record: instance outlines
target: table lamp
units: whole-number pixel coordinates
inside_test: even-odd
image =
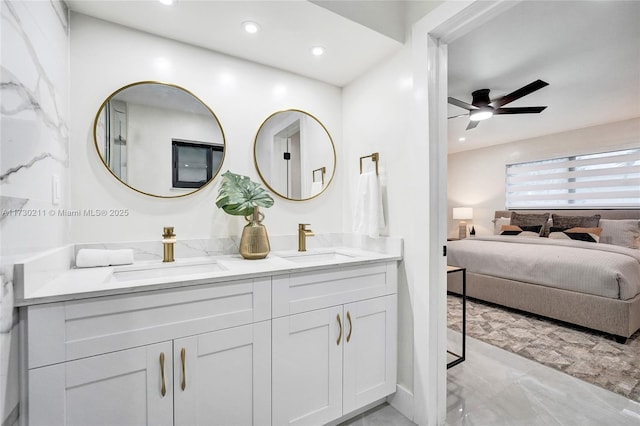
[[[459,239],[463,239],[466,238],[467,230],[467,224],[464,220],[469,220],[473,218],[473,209],[469,207],[458,207],[453,209],[453,220],[460,220],[459,225]]]

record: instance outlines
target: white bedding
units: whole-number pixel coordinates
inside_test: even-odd
[[[537,284],[600,296],[625,300],[631,299],[640,292],[640,250],[605,244],[568,240],[551,240],[547,238],[522,238],[510,236],[495,236],[471,238],[448,242],[448,264],[467,268],[468,272]]]

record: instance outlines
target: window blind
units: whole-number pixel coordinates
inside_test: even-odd
[[[640,207],[640,148],[582,155],[570,156],[539,161],[506,165],[506,208],[511,209],[544,208],[611,208]]]

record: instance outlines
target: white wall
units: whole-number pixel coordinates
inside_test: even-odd
[[[324,179],[326,183],[330,178],[334,170],[333,163],[333,153],[331,149],[331,142],[324,129],[311,117],[305,117],[304,122],[304,132],[302,136],[303,143],[301,145],[303,152],[302,170],[303,174],[301,178],[302,182],[302,194],[303,198],[308,198],[318,193],[313,191],[312,185],[314,177],[313,171],[320,168],[325,167],[326,171]],[[315,173],[315,179],[321,182],[321,171]],[[316,187],[319,191],[320,186]]]
[[[287,188],[290,182],[291,178],[288,171],[290,167],[283,162],[283,154],[286,150],[287,142],[285,138],[276,136],[288,127],[292,125],[298,120],[302,121],[303,117],[300,113],[292,111],[287,112],[281,112],[271,117],[261,125],[259,133],[256,138],[256,153],[257,161],[262,176],[271,188],[280,194],[287,195]],[[291,155],[291,162],[298,158],[298,155]]]
[[[287,181],[300,181],[300,196],[292,194],[292,198],[308,199],[314,196],[325,187],[320,185],[314,193],[312,184],[314,176],[313,171],[322,167],[326,170],[324,178],[325,185],[329,180],[334,172],[334,156],[333,145],[324,128],[311,116],[292,111],[279,114],[271,118],[261,127],[257,147],[257,154],[262,175],[269,183],[270,187],[282,194],[286,194]],[[279,150],[274,147],[274,136],[284,129],[293,124],[297,119],[299,123],[299,131],[300,165],[299,176],[289,176],[282,160],[283,149]],[[315,179],[321,182],[321,173],[316,171]],[[292,160],[296,159],[294,143],[292,150]],[[279,143],[285,143],[282,139]]]
[[[345,147],[347,186],[344,196],[343,214],[345,218],[345,232],[351,232],[354,194],[359,173],[359,158],[378,151],[380,155],[379,167],[380,179],[384,189],[384,204],[389,235],[403,236],[406,246],[409,239],[418,238],[412,230],[414,215],[420,213],[413,210],[414,190],[421,187],[426,191],[426,182],[416,182],[412,173],[410,158],[413,148],[410,136],[413,99],[411,49],[409,45],[395,56],[345,87],[343,93],[343,138],[350,143]],[[406,259],[401,264],[399,279],[398,308],[399,321],[398,330],[398,383],[409,391],[413,390],[413,304],[409,295],[411,270],[417,267]],[[362,166],[371,168],[371,162],[368,158]]]
[[[2,210],[0,221],[0,425],[11,425],[17,422],[19,407],[17,310],[13,306],[13,263],[49,248],[65,244],[68,240],[68,219],[57,215],[58,210],[67,206],[68,200],[65,193],[56,205],[52,200],[52,176],[57,176],[63,193],[68,181],[68,67],[69,47],[67,9],[62,2],[1,2],[1,76],[2,90],[0,164],[0,206]]]
[[[156,108],[146,105],[127,103],[127,125],[128,129],[127,140],[127,166],[126,183],[135,188],[151,194],[173,196],[192,191],[181,189],[172,189],[172,138],[190,141],[217,144],[223,144],[222,135],[215,119],[209,114],[208,116],[161,108]]]
[[[449,211],[448,232],[449,236],[458,236],[458,221],[452,219],[451,208],[461,206],[473,207],[474,220],[466,222],[474,225],[478,235],[489,235],[493,233],[492,221],[495,210],[505,210],[505,164],[539,160],[577,154],[587,154],[640,146],[640,118],[628,120],[575,130],[473,150],[455,153],[448,156],[448,205]]]
[[[226,137],[226,154],[222,169],[249,176],[256,181],[260,180],[253,164],[253,142],[258,128],[269,115],[278,110],[297,108],[311,113],[324,123],[334,139],[338,158],[338,171],[332,185],[318,198],[302,203],[275,197],[275,205],[264,212],[266,216],[265,224],[270,235],[295,234],[297,223],[311,223],[316,233],[338,232],[342,231],[342,218],[334,211],[343,199],[343,175],[339,170],[342,159],[342,123],[341,90],[336,87],[303,77],[115,25],[72,12],[71,21],[71,129],[71,149],[72,209],[129,209],[128,217],[70,217],[73,242],[117,242],[135,240],[159,240],[163,226],[174,226],[178,238],[204,238],[224,236],[239,236],[244,219],[226,215],[214,205],[220,178],[197,193],[178,199],[158,199],[136,193],[115,180],[104,168],[95,151],[92,136],[93,121],[98,108],[107,96],[120,87],[136,81],[155,80],[177,84],[194,93],[217,114]]]
[[[403,236],[405,251],[399,270],[398,325],[398,390],[391,403],[418,424],[444,424],[447,410],[446,395],[446,283],[445,262],[440,245],[445,243],[444,233],[445,219],[439,215],[445,204],[444,183],[440,178],[446,171],[444,160],[446,146],[442,146],[443,131],[434,121],[443,121],[446,108],[441,86],[446,80],[446,47],[439,46],[435,34],[445,34],[450,38],[463,31],[465,26],[495,9],[487,2],[444,2],[413,26],[411,36],[400,53],[378,65],[343,89],[343,118],[347,179],[348,188],[344,195],[345,232],[351,227],[351,202],[358,174],[358,157],[380,152],[380,177],[384,190],[384,202],[389,235]]]

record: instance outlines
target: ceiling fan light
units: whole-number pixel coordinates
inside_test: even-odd
[[[472,121],[480,121],[485,120],[493,116],[493,110],[489,108],[479,108],[481,109],[474,110],[470,112],[470,117],[468,118]]]

